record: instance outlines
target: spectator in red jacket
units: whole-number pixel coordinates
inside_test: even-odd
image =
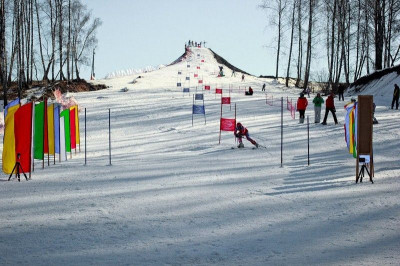
[[[326,107],[324,119],[322,123],[320,124],[325,125],[326,125],[327,117],[330,110],[332,114],[335,122],[335,124],[339,124],[338,123],[335,112],[336,112],[335,106],[334,103],[334,97],[335,97],[334,93],[331,93],[328,97],[326,101]]]
[[[304,97],[304,93],[300,93],[300,97],[298,98],[297,105],[297,110],[298,110],[300,115],[299,122],[300,123],[304,123],[305,113],[306,109],[308,105],[308,100]]]

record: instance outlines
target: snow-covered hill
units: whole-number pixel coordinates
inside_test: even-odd
[[[284,112],[283,168],[281,167],[280,140],[280,111],[279,100],[274,106],[266,105],[261,86],[266,81],[267,97],[297,99],[299,90],[285,88],[273,82],[247,75],[242,83],[240,72],[233,78],[228,67],[224,67],[225,77],[217,77],[219,65],[214,58],[211,51],[205,48],[194,48],[192,58],[148,73],[98,81],[111,87],[102,91],[79,93],[73,95],[87,111],[87,166],[84,166],[84,116],[80,113],[82,150],[70,160],[43,169],[36,169],[31,181],[0,182],[0,264],[45,265],[198,265],[312,265],[396,265],[400,259],[400,178],[399,146],[400,142],[399,111],[388,110],[386,98],[379,101],[376,116],[380,123],[374,126],[375,184],[370,184],[367,179],[361,184],[355,184],[355,161],[347,151],[343,133],[344,102],[335,102],[340,125],[335,126],[330,115],[327,126],[313,123],[312,97],[306,115],[310,115],[310,166],[307,166],[307,127],[292,119],[288,110]],[[268,149],[251,150],[251,143],[244,140],[246,149],[231,149],[235,144],[232,132],[222,132],[222,143],[218,146],[220,107],[220,96],[213,93],[216,87],[224,89],[225,96],[232,87],[231,97],[237,108],[237,119],[248,128],[252,137]],[[192,126],[192,92],[201,90],[195,72],[212,90],[204,92],[207,120],[206,126],[202,116],[196,115]],[[112,166],[108,166],[108,108],[111,108],[112,140]],[[253,96],[245,96],[243,88],[252,86],[255,92]],[[224,117],[233,117],[235,112],[224,105]],[[182,93],[182,87],[191,87],[190,95]],[[8,177],[4,175],[0,181],[6,181]]]

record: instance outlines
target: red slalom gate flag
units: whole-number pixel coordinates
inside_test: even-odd
[[[230,104],[231,102],[231,101],[230,97],[222,97],[221,100],[221,104]]]
[[[210,90],[210,86],[209,85],[205,85],[204,89],[206,90]]]
[[[197,69],[200,69],[200,66],[197,66]]]
[[[31,162],[32,140],[32,103],[27,103],[21,107],[16,111],[14,115],[15,123],[14,127],[15,143],[15,153],[20,155],[20,163],[22,168],[21,172],[27,173],[31,172]]]
[[[70,133],[71,145],[71,149],[76,149],[76,124],[75,120],[76,116],[75,112],[76,108],[75,107],[71,107],[70,110]]]
[[[222,89],[216,88],[215,93],[218,94],[222,94]]]
[[[198,74],[194,74],[195,79],[197,76],[198,78]]]
[[[44,99],[44,153],[48,154],[49,153],[48,132],[48,122],[47,105],[47,99]]]
[[[203,83],[203,80],[198,80],[198,83],[201,84]]]
[[[206,61],[204,59],[200,61],[203,63]]]
[[[234,131],[236,126],[236,121],[235,119],[231,119],[221,118],[220,123],[220,130],[225,131]]]

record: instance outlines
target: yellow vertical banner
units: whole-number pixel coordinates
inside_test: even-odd
[[[15,146],[14,125],[14,114],[18,109],[21,106],[18,104],[8,108],[8,110],[7,115],[5,119],[5,127],[3,143],[2,164],[3,172],[10,175],[16,162]]]
[[[75,125],[76,133],[76,144],[80,144],[79,123],[78,109],[78,105],[74,106],[75,108],[75,119],[76,127]]]
[[[49,153],[50,155],[54,155],[55,153],[55,139],[54,120],[54,104],[52,104],[48,106],[47,110],[48,128],[48,137]]]

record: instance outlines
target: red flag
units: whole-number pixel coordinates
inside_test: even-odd
[[[204,58],[202,61],[201,59],[201,62],[205,62]]]
[[[32,102],[24,105],[17,110],[14,115],[14,124],[15,146],[15,151],[16,155],[20,153],[20,163],[22,168],[21,172],[28,173],[31,171],[31,167],[32,133]]]
[[[236,120],[235,119],[231,119],[221,118],[220,121],[220,130],[225,131],[234,131],[235,129],[236,124]]]
[[[206,90],[210,90],[210,86],[209,85],[205,85],[204,89]]]
[[[71,107],[70,112],[70,120],[69,118],[70,124],[70,135],[71,145],[71,149],[76,149],[76,129],[75,116],[76,118],[75,112],[76,108],[75,107]]]
[[[216,88],[215,93],[218,94],[222,94],[222,89]]]
[[[197,66],[197,69],[200,69],[200,66]]]
[[[230,97],[222,97],[221,100],[221,104],[230,104],[231,102],[231,101]]]
[[[49,152],[48,137],[48,126],[47,109],[47,99],[44,99],[44,149],[43,153],[47,153]]]
[[[195,73],[194,76],[195,78],[198,77],[198,74]]]
[[[201,84],[203,83],[203,80],[198,80],[198,83]]]

